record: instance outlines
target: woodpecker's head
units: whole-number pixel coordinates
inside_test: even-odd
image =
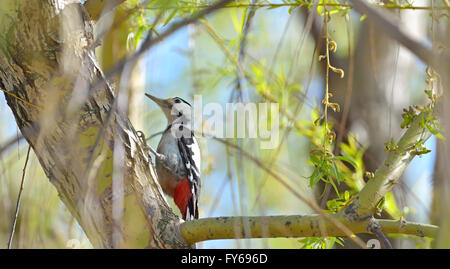
[[[177,97],[162,99],[156,97],[149,94],[145,93],[145,95],[154,101],[161,109],[164,113],[169,123],[173,123],[175,121],[181,121],[185,124],[191,120],[192,112],[192,106],[186,101],[181,98]]]

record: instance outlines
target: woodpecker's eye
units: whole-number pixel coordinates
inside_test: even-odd
[[[176,103],[180,103],[181,101],[181,100],[177,98],[173,101]]]
[[[182,115],[182,113],[180,112],[178,112],[178,117],[181,117]]]

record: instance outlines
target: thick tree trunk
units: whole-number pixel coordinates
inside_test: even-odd
[[[5,96],[21,131],[33,149],[50,181],[56,188],[61,199],[83,228],[94,247],[162,248],[189,247],[179,231],[180,220],[169,207],[157,182],[151,161],[133,127],[124,113],[117,109],[113,89],[103,80],[94,52],[94,40],[92,23],[83,6],[77,0],[2,0],[0,4],[0,86],[8,92]],[[91,88],[92,83],[100,86]]]

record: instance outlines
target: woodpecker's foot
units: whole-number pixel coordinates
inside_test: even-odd
[[[166,159],[164,155],[159,153],[152,148],[151,146],[147,146],[147,149],[155,155],[155,158],[161,161],[165,161]]]
[[[140,138],[144,145],[146,150],[147,150],[154,154],[156,159],[163,161],[165,160],[165,156],[159,153],[150,146],[146,144],[146,139],[144,133],[141,131],[137,131],[137,134],[139,138]]]

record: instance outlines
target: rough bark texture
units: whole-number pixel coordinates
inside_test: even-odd
[[[0,86],[10,93],[4,95],[23,134],[32,147],[50,181],[56,188],[61,199],[83,228],[94,247],[159,248],[188,247],[178,228],[180,220],[172,211],[166,202],[156,178],[151,162],[127,117],[115,109],[114,90],[105,83],[96,89],[90,89],[89,85],[103,77],[94,53],[92,22],[81,4],[74,0],[3,0],[0,4]],[[113,180],[113,168],[118,165],[123,168],[118,179]],[[123,156],[115,154],[115,141],[124,146]],[[112,195],[113,184],[123,188],[119,195]],[[11,93],[35,105],[30,105],[15,98]]]
[[[205,218],[183,223],[181,230],[187,240],[193,243],[208,240],[238,238],[264,238],[268,234],[272,237],[303,237],[312,236],[317,237],[324,236],[324,230],[328,236],[345,236],[345,233],[320,215],[310,214],[312,215],[270,216],[244,217],[233,217]],[[390,220],[376,220],[381,226],[384,233],[399,233],[420,236],[434,237],[438,230],[437,226],[402,221]],[[367,233],[367,228],[371,219],[367,219],[363,221],[354,222],[343,219],[336,215],[330,215],[338,219],[355,233]],[[251,227],[249,230],[244,227]]]

